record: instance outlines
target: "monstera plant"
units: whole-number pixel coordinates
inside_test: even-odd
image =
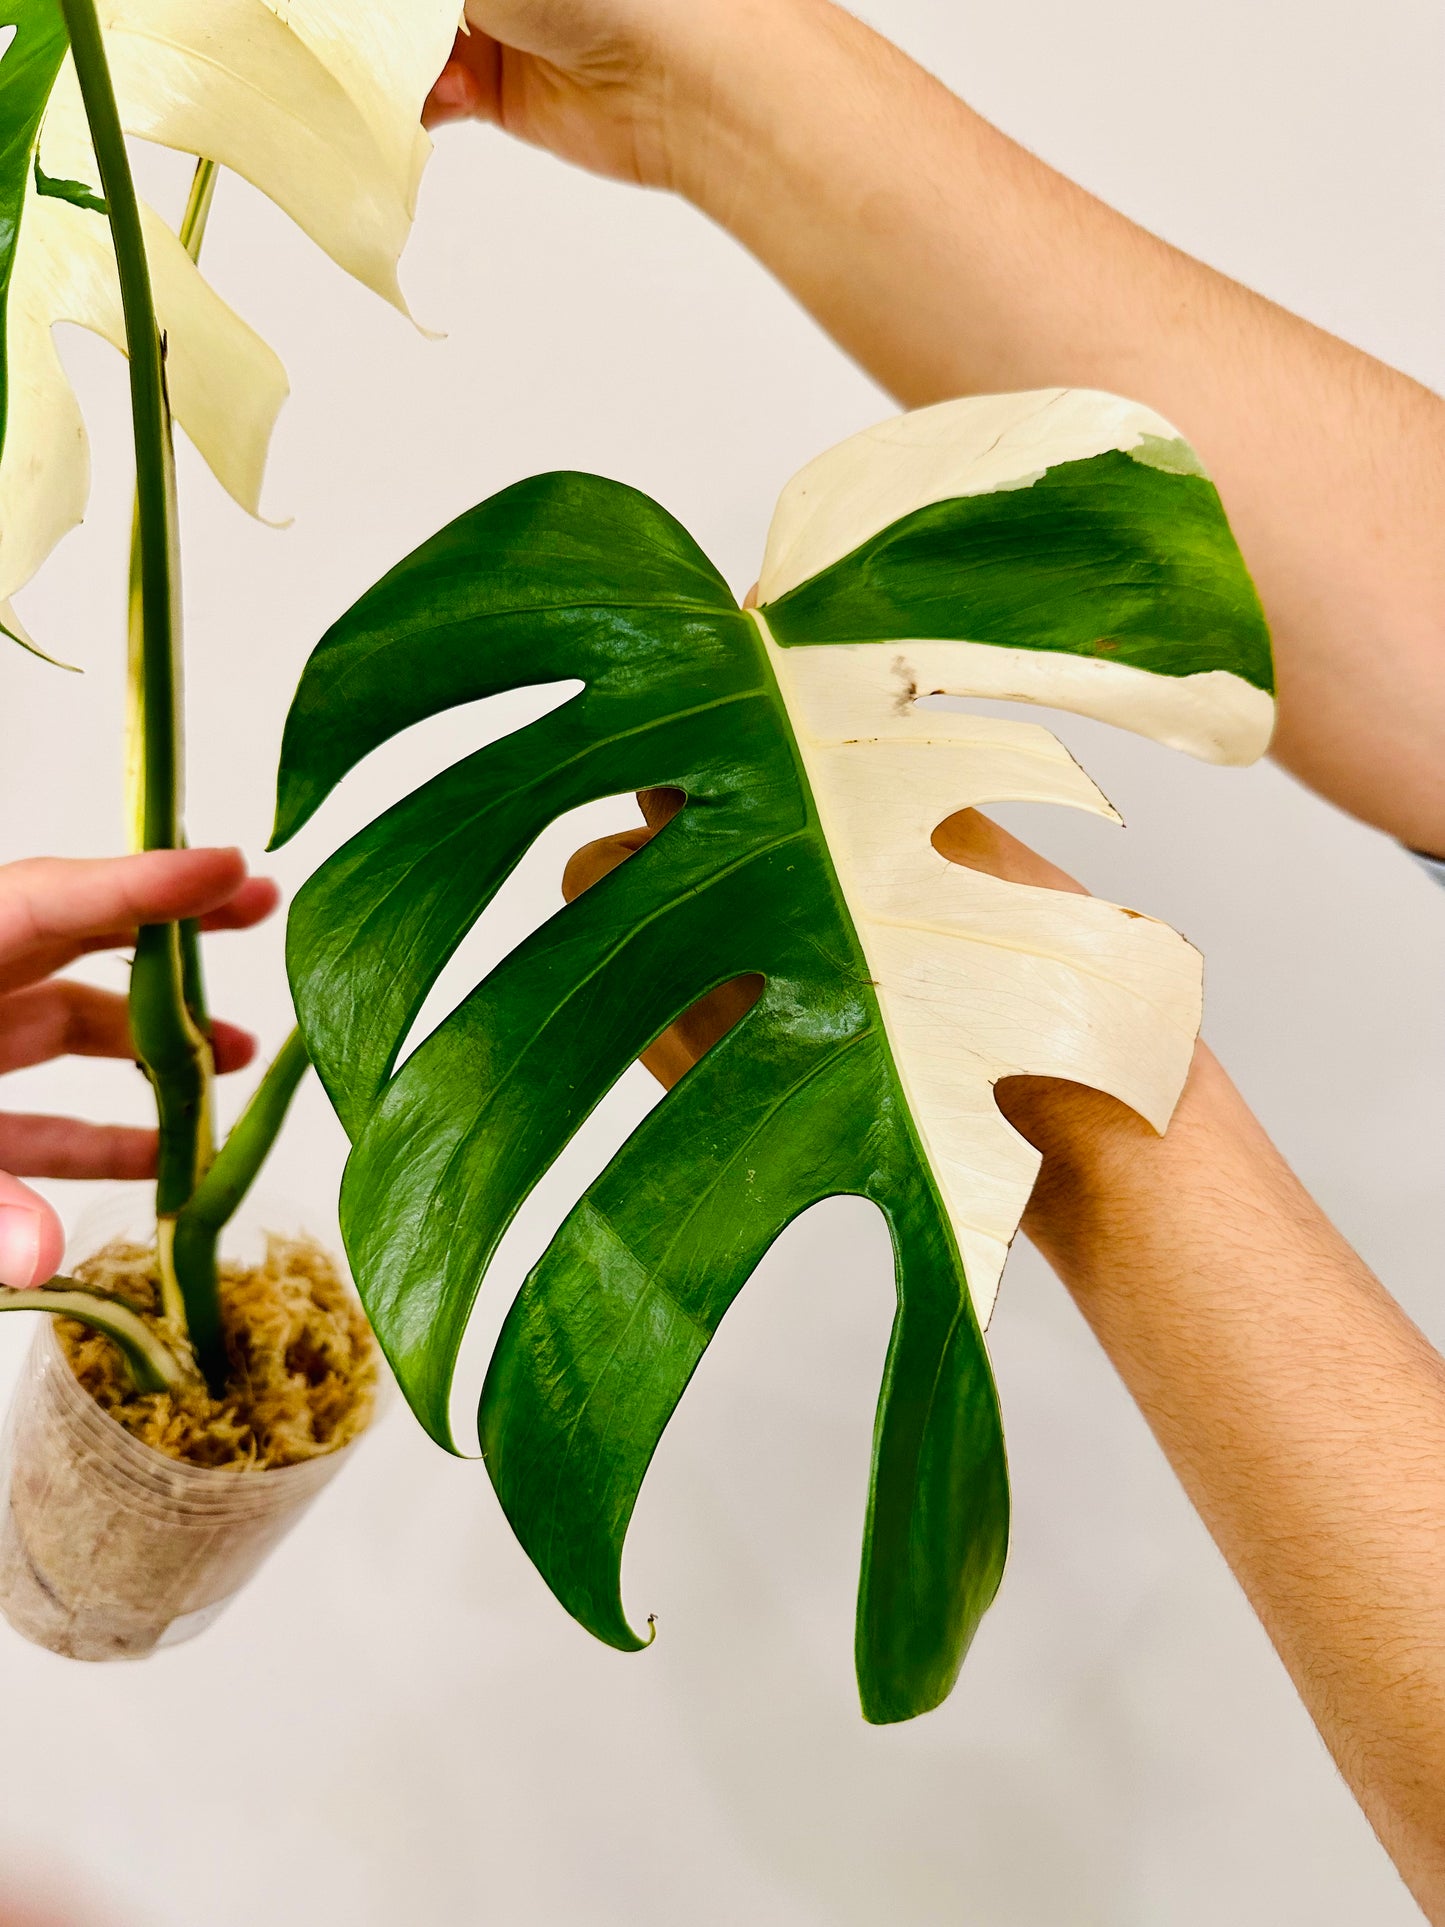
[[[874,1199],[893,1234],[898,1304],[878,1405],[857,1617],[856,1658],[864,1715],[879,1723],[911,1717],[945,1698],[1005,1563],[1009,1498],[1000,1415],[982,1334],[1039,1159],[996,1110],[993,1083],[1016,1072],[1063,1076],[1114,1094],[1162,1131],[1184,1081],[1200,1018],[1201,960],[1174,931],[1134,912],[953,867],[932,848],[934,826],[968,805],[1024,800],[1114,811],[1053,735],[1033,723],[920,707],[934,695],[1018,699],[1105,719],[1217,763],[1249,762],[1266,747],[1274,710],[1268,630],[1214,488],[1171,427],[1142,407],[1095,392],[1053,391],[962,401],[901,417],[824,454],[787,486],[774,517],[755,607],[744,610],[688,534],[652,500],[614,482],[572,472],[529,479],[466,513],[393,569],[329,631],[307,665],[284,734],[276,839],[285,842],[369,751],[424,717],[526,684],[582,683],[543,719],[464,759],[390,809],[327,861],[299,895],[289,923],[289,971],[305,1043],[353,1144],[340,1201],[347,1249],[371,1321],[418,1418],[440,1444],[482,1453],[511,1525],[561,1603],[610,1645],[640,1647],[620,1598],[622,1542],[651,1456],[717,1325],[770,1244],[797,1213],[838,1192]],[[644,1121],[571,1211],[511,1306],[476,1409],[457,1409],[456,1363],[479,1290],[515,1211],[624,1068],[707,992],[746,975],[762,980],[756,1001]],[[663,786],[686,802],[647,847],[527,938],[397,1067],[404,1041],[443,966],[542,828],[576,804]]]
[[[264,191],[348,272],[400,305],[396,270],[430,143],[420,124],[422,101],[450,46],[458,12],[451,0],[377,0],[360,9],[321,0],[12,0],[0,18],[0,630],[38,651],[9,601],[84,512],[89,483],[85,429],[51,334],[56,322],[80,323],[128,353],[137,475],[130,604],[131,696],[128,743],[134,847],[173,848],[184,842],[178,557],[171,411],[236,501],[256,511],[269,438],[288,384],[277,356],[209,286],[196,265],[219,166],[230,167]],[[123,1337],[148,1386],[177,1383],[197,1363],[215,1390],[224,1374],[216,1296],[216,1236],[274,1137],[306,1062],[298,1040],[289,1042],[232,1142],[213,1163],[210,1049],[196,933],[171,925],[142,931],[131,985],[134,1040],[155,1091],[162,1133],[157,1205],[161,1267],[176,1343],[139,1331],[107,1305],[69,1305]],[[201,156],[179,233],[136,199],[125,133]]]
[[[457,0],[21,0],[0,6],[0,630],[40,653],[9,601],[83,513],[89,488],[85,430],[51,335],[56,322],[80,323],[128,354],[137,487],[129,591],[130,705],[127,742],[133,848],[151,850],[184,845],[180,593],[172,412],[231,495],[255,510],[272,425],[287,385],[278,357],[208,285],[196,265],[219,168],[231,168],[270,196],[346,271],[400,305],[396,270],[430,144],[420,125],[422,103],[453,42]],[[225,1146],[214,1144],[213,1064],[199,944],[194,927],[170,924],[140,930],[129,994],[135,1048],[154,1091],[161,1134],[151,1275],[132,1278],[144,1303],[91,1279],[0,1296],[0,1308],[58,1311],[117,1342],[140,1395],[234,1405],[240,1364],[227,1334],[217,1240],[272,1144],[307,1062],[299,1038],[289,1039]],[[198,156],[189,202],[177,232],[136,198],[127,135]],[[17,1549],[0,1545],[0,1591],[11,1614],[17,1584],[53,1598],[58,1573],[37,1571],[33,1542]],[[31,1506],[34,1521],[55,1514],[54,1491]],[[155,1558],[138,1539],[133,1567]],[[125,584],[116,583],[119,630]]]
[[[662,508],[619,484],[576,473],[533,478],[467,513],[391,572],[331,629],[308,664],[286,729],[276,837],[285,841],[373,747],[428,715],[530,683],[582,685],[542,720],[460,762],[382,816],[322,866],[293,908],[288,957],[300,1024],[224,1146],[214,1145],[208,1022],[196,931],[174,924],[140,931],[130,992],[135,1042],[158,1103],[160,1154],[154,1245],[106,1272],[0,1300],[69,1316],[128,1361],[130,1405],[235,1413],[237,1283],[218,1262],[218,1237],[272,1145],[309,1057],[353,1142],[341,1202],[346,1243],[368,1315],[419,1419],[442,1445],[482,1453],[509,1520],[560,1601],[614,1647],[641,1646],[621,1599],[622,1542],[651,1456],[721,1317],[782,1227],[816,1201],[843,1192],[874,1199],[892,1230],[899,1300],[878,1410],[858,1609],[857,1670],[867,1718],[902,1720],[943,1700],[1003,1570],[1009,1509],[1003,1435],[982,1332],[1038,1160],[995,1109],[993,1083],[1018,1071],[1066,1076],[1107,1090],[1165,1128],[1199,1023],[1200,960],[1178,936],[1145,916],[951,867],[931,846],[934,826],[967,805],[1027,799],[1113,812],[1046,729],[919,705],[934,694],[1038,701],[1108,720],[1220,763],[1258,755],[1272,719],[1268,634],[1214,489],[1166,422],[1112,396],[1056,391],[947,404],[853,438],[796,477],[777,508],[755,608],[741,610],[718,572]],[[10,602],[86,506],[85,435],[50,330],[76,321],[128,353],[138,481],[129,604],[132,841],[150,850],[184,842],[173,413],[226,488],[253,510],[285,377],[275,356],[205,283],[197,264],[218,167],[245,175],[351,273],[391,300],[426,152],[419,107],[456,29],[455,0],[14,0],[0,16],[0,630],[40,653]],[[275,1532],[248,1495],[223,1503],[130,1458],[110,1474],[73,1396],[84,1352],[70,1344],[75,1376],[50,1372],[14,1447],[0,1529],[0,1607],[34,1637],[89,1658],[138,1653],[197,1629]],[[522,1287],[470,1409],[456,1367],[478,1292],[512,1216],[622,1070],[700,997],[743,977],[760,993],[588,1187]],[[580,802],[665,787],[685,802],[647,848],[520,944],[403,1062],[402,1051],[431,985],[541,829]],[[175,232],[135,196],[127,134],[198,157],[188,210]]]

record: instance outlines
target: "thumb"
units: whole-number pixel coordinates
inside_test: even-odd
[[[0,1285],[22,1290],[47,1281],[58,1271],[64,1254],[65,1234],[57,1214],[45,1200],[23,1183],[6,1173],[0,1172]]]
[[[432,87],[423,109],[423,122],[429,129],[465,117],[496,121],[500,111],[501,53],[497,42],[478,29],[467,33],[459,33],[445,68]]]

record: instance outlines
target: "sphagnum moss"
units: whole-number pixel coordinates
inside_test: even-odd
[[[222,1265],[219,1272],[222,1321],[230,1370],[222,1397],[196,1393],[137,1394],[118,1349],[104,1336],[68,1318],[56,1321],[62,1351],[82,1386],[105,1412],[141,1441],[171,1459],[203,1467],[265,1470],[294,1465],[338,1450],[366,1428],[375,1406],[380,1355],[360,1305],[324,1249],[307,1239],[270,1236],[261,1266]],[[160,1298],[155,1249],[116,1240],[76,1268],[75,1276],[92,1289],[129,1302],[160,1331]]]

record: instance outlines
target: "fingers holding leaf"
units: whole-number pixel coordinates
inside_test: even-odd
[[[502,51],[496,40],[477,29],[459,32],[448,62],[434,84],[423,109],[423,125],[430,129],[459,119],[497,120],[499,112]]]

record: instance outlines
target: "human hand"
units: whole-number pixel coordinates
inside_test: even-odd
[[[132,1059],[134,1055],[125,997],[55,975],[90,951],[129,947],[140,924],[199,919],[206,930],[249,928],[271,913],[279,899],[274,883],[247,876],[244,860],[236,850],[197,849],[110,859],[30,859],[0,866],[0,1073],[71,1055]],[[0,1284],[22,1290],[54,1276],[63,1255],[64,1232],[55,1211],[20,1177],[140,1179],[153,1173],[156,1153],[155,1131],[55,1117],[0,1114]],[[217,1070],[238,1070],[254,1056],[255,1038],[232,1025],[217,1021],[211,1031]]]
[[[461,118],[479,118],[597,173],[647,186],[676,187],[680,155],[692,120],[706,111],[722,75],[745,64],[748,50],[789,0],[768,0],[768,13],[756,19],[758,0],[466,0],[467,32],[459,33],[452,57],[428,100],[424,119],[430,127]]]

